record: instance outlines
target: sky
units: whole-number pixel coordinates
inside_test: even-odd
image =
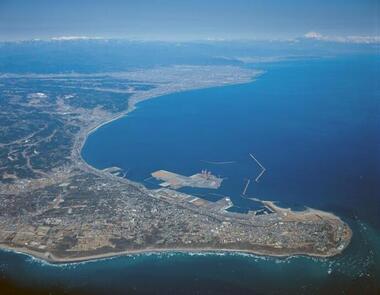
[[[287,39],[299,37],[311,32],[308,36],[319,38],[330,38],[350,36],[380,36],[380,0],[227,0],[123,0],[4,0],[0,0],[0,40],[44,39],[63,36],[84,36],[108,38],[125,38],[151,40],[180,40],[219,39]]]

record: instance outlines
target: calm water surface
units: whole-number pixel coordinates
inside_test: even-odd
[[[301,257],[282,259],[235,254],[185,254],[177,253],[128,256],[77,264],[54,266],[20,254],[0,252],[0,269],[5,283],[16,284],[30,291],[33,285],[39,293],[48,290],[58,292],[104,294],[198,294],[203,294],[320,293],[335,293],[344,289],[356,293],[374,293],[379,288],[380,210],[378,179],[380,163],[379,112],[379,57],[348,57],[307,61],[288,62],[261,66],[266,72],[253,83],[169,95],[141,103],[136,111],[125,117],[104,126],[90,136],[83,150],[83,157],[92,165],[100,169],[112,166],[120,166],[130,179],[144,183],[148,187],[157,187],[157,183],[148,178],[153,171],[164,169],[187,175],[196,173],[206,168],[225,179],[219,191],[183,189],[209,200],[217,200],[223,195],[230,196],[235,206],[232,210],[245,211],[259,208],[259,204],[241,197],[245,181],[256,177],[260,170],[247,154],[253,153],[267,169],[259,183],[252,182],[246,195],[278,201],[283,205],[298,209],[308,206],[333,212],[349,223],[354,231],[353,244],[341,255],[331,259],[316,259]],[[234,162],[229,164],[208,164],[214,162]]]

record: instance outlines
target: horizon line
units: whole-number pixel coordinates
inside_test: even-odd
[[[59,42],[82,41],[119,41],[142,42],[152,42],[175,43],[213,42],[286,42],[295,43],[304,40],[353,44],[380,44],[380,35],[358,35],[334,36],[324,35],[318,32],[310,31],[301,36],[293,37],[295,38],[273,38],[251,37],[230,38],[212,37],[180,39],[162,38],[152,38],[129,36],[120,36],[108,37],[88,35],[66,35],[37,38],[4,39],[0,39],[0,43],[10,43],[33,42]]]

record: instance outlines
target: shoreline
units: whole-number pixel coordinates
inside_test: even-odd
[[[299,257],[305,257],[319,259],[328,259],[336,256],[317,254],[309,254],[305,252],[299,252],[279,254],[269,253],[271,251],[265,251],[243,250],[230,248],[222,248],[218,249],[212,248],[161,248],[163,249],[150,248],[138,250],[129,250],[118,252],[113,252],[101,254],[97,254],[79,257],[65,258],[57,257],[48,252],[43,253],[25,248],[16,247],[12,247],[4,245],[0,245],[0,250],[17,254],[29,256],[35,259],[39,259],[46,263],[53,265],[74,264],[76,263],[93,262],[99,261],[105,259],[111,259],[121,257],[144,255],[161,254],[183,254],[188,255],[195,254],[216,255],[233,254],[250,255],[262,257],[280,258]]]
[[[111,117],[105,120],[97,122],[88,128],[80,132],[75,139],[73,150],[73,160],[76,164],[76,166],[86,171],[86,170],[105,177],[110,177],[105,172],[91,165],[84,160],[82,156],[82,151],[89,136],[100,128],[106,125],[124,117],[136,110],[139,103],[172,94],[190,91],[195,91],[205,89],[233,86],[252,83],[255,82],[255,79],[266,72],[259,70],[255,70],[249,80],[245,80],[225,83],[223,82],[212,84],[208,86],[201,85],[200,87],[179,88],[172,91],[166,91],[156,94],[143,94],[137,93],[138,97],[134,97],[135,93],[131,95],[128,101],[128,106],[126,110],[118,113]],[[132,181],[127,178],[122,178],[114,176],[119,181],[124,181],[150,192],[150,190],[141,183]]]
[[[205,89],[210,89],[215,88],[232,86],[244,84],[248,84],[254,82],[256,78],[264,73],[263,71],[259,71],[252,74],[251,80],[245,80],[234,83],[219,83],[213,84],[209,86],[203,86],[191,88],[181,88],[171,91],[163,92],[159,94],[145,95],[135,98],[134,97],[135,94],[132,94],[128,102],[128,106],[126,110],[116,114],[116,115],[91,127],[89,131],[85,132],[87,133],[85,137],[84,141],[80,150],[80,156],[83,147],[87,139],[87,137],[100,128],[114,121],[124,117],[130,113],[136,110],[139,103],[153,99],[162,97],[168,95],[190,91],[195,91]],[[90,165],[84,160],[81,156],[81,159],[85,164]],[[89,165],[99,171],[101,170]]]
[[[248,250],[229,248],[178,248],[150,248],[135,250],[128,250],[90,255],[79,257],[65,258],[57,257],[48,252],[40,252],[24,247],[15,247],[0,244],[0,248],[12,252],[25,254],[42,260],[52,264],[76,263],[111,258],[121,256],[129,256],[145,254],[160,253],[235,253],[248,254],[260,256],[284,258],[294,256],[303,256],[319,258],[326,258],[341,254],[347,246],[352,237],[352,233],[346,245],[341,251],[331,254],[321,254],[292,251],[281,251],[279,248],[276,254],[276,249],[268,250]],[[206,86],[202,85],[199,87],[180,88],[169,91],[163,91],[160,93],[137,93],[133,94],[129,97],[128,106],[126,110],[115,114],[107,119],[96,121],[83,128],[77,135],[74,141],[72,153],[73,167],[99,176],[108,178],[112,177],[113,180],[120,181],[130,184],[142,189],[147,192],[151,191],[141,183],[132,181],[127,178],[122,178],[111,175],[91,165],[84,160],[82,156],[82,150],[89,136],[100,128],[110,123],[126,116],[135,110],[138,103],[152,99],[181,92],[220,87],[252,83],[255,81],[256,77],[262,74],[260,71],[252,74],[249,80],[245,80],[227,83],[217,83]],[[340,218],[331,213],[327,213],[332,215],[340,220]],[[266,248],[261,246],[258,248]],[[281,210],[286,210],[282,207]]]

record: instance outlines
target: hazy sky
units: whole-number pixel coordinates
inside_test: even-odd
[[[165,39],[176,40],[218,38],[230,39],[251,38],[267,39],[278,38],[290,38],[301,36],[310,31],[318,32],[324,35],[379,35],[380,0],[242,0],[189,0],[185,1],[177,0],[109,0],[105,1],[97,0],[0,0],[0,40],[43,38],[58,36],[85,35],[89,36],[138,38],[147,39]]]

